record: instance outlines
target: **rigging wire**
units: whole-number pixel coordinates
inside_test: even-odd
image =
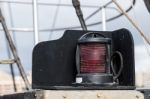
[[[145,3],[145,7],[146,5],[147,9],[149,12],[150,14],[150,0],[143,0]]]
[[[116,0],[112,0],[114,3],[124,15],[128,20],[128,22],[129,20],[131,24],[135,27],[138,32],[138,34],[139,32],[142,37],[143,35],[143,37],[149,45],[150,43],[150,37],[149,39],[148,35],[146,35],[136,22],[136,21],[133,20],[125,11]]]
[[[142,38],[144,42],[145,48],[150,58],[150,52],[149,47],[147,43],[143,37]]]
[[[5,36],[7,40],[9,45],[12,52],[12,54],[15,60],[14,62],[17,64],[19,71],[24,82],[27,90],[31,90],[30,84],[27,77],[22,64],[19,57],[17,53],[17,51],[12,39],[6,24],[5,18],[4,18],[2,13],[1,10],[0,8],[0,10],[1,24],[3,29],[4,29]]]
[[[40,29],[40,31],[60,31],[68,29],[77,29],[81,27],[79,26],[70,26],[68,27],[62,27],[58,28],[44,29]],[[107,19],[106,22],[109,22],[114,20],[124,15],[122,14],[124,13],[120,13],[120,14],[110,18],[111,19]],[[102,23],[101,21],[97,22],[94,22],[87,24],[87,27],[90,27],[98,25]],[[21,31],[21,30],[17,28],[15,29],[12,28],[10,31]],[[128,13],[132,8],[132,6],[130,6],[127,10],[126,8],[126,13]],[[32,32],[34,30],[30,29],[26,29],[23,31],[28,31]],[[135,6],[136,0],[131,1],[133,2],[133,6],[134,4]],[[97,13],[93,13],[93,15],[89,15],[89,16],[93,16]],[[106,9],[108,5],[107,6],[105,5],[104,5]],[[92,17],[88,18],[87,16],[88,19],[86,21]],[[100,6],[99,10],[101,8]],[[110,2],[110,4],[111,4],[111,3]],[[97,10],[98,10],[98,9],[97,8]],[[85,17],[85,19],[86,19],[86,18]]]
[[[51,28],[55,28],[56,23],[58,15],[59,9],[59,7],[61,6],[57,6],[56,11],[54,16],[54,20]],[[51,40],[53,32],[53,30],[51,30],[49,36],[49,40]],[[61,3],[61,0],[59,0],[58,3],[58,5]]]
[[[14,66],[13,64],[10,64],[10,67],[12,78],[14,89],[15,93],[17,91],[16,80],[15,79]],[[12,4],[8,3],[8,9],[10,16],[10,23],[13,28],[14,26],[14,25],[13,22],[14,24],[12,14],[11,5]],[[17,50],[17,45],[16,32],[15,34],[12,30],[12,35],[14,42],[15,45],[16,47]],[[11,52],[10,51],[8,46],[8,54],[9,58],[13,57],[11,56]]]
[[[65,27],[57,28],[49,29],[55,31],[60,31],[68,29],[76,29],[81,27],[79,26],[72,26],[70,27]],[[124,15],[125,14],[121,13],[120,14],[115,16],[111,18],[106,20],[106,22],[109,22],[118,18]],[[89,27],[101,24],[103,23],[100,21],[99,22],[95,22],[87,24],[87,27]],[[128,13],[130,10],[131,12],[132,7],[131,5],[125,12]],[[133,0],[133,5],[135,5],[136,1],[137,0]],[[94,15],[96,14],[95,12]],[[89,19],[92,17],[88,18]],[[92,14],[91,16],[93,16]],[[104,4],[104,6],[105,6],[105,5]],[[108,5],[107,4],[107,6],[108,6]],[[107,8],[107,7],[106,6],[106,8]],[[86,21],[87,21],[87,20],[86,19]]]
[[[144,43],[145,48],[150,58],[150,53],[149,46],[148,46],[146,41],[142,36],[142,39]],[[135,18],[135,22],[136,20],[138,24],[139,23],[135,12],[135,7],[133,5],[131,0],[129,0],[132,6],[133,10],[133,14]]]
[[[55,3],[43,2],[37,2],[38,5],[43,6],[55,6],[68,7],[72,7],[72,4],[65,4],[63,3],[59,4]],[[11,0],[0,0],[0,3],[6,3],[17,4],[21,4],[32,5],[33,2],[28,0],[29,1],[25,1],[19,0],[21,1]],[[82,5],[82,7],[89,8],[97,8],[100,6],[92,5]]]
[[[81,26],[83,30],[87,31],[87,27],[85,21],[83,17],[83,15],[80,5],[80,1],[78,0],[72,0],[73,7],[75,8],[76,14],[79,20]]]
[[[68,29],[77,29],[82,27],[80,26],[70,26],[68,27],[62,27],[58,28],[44,29],[39,30],[41,31],[60,31]],[[107,19],[106,22],[109,22],[114,20],[124,15],[122,14],[124,13],[120,13],[120,14],[110,18],[111,19]],[[103,23],[100,21],[98,22],[94,22],[87,24],[87,27],[95,26]],[[92,13],[94,14],[90,14],[88,17],[84,18],[86,19],[86,21],[90,19],[90,18],[96,14],[97,13]],[[131,6],[127,9],[126,10],[127,14],[130,10],[131,12],[132,6]],[[109,3],[108,3],[102,7],[108,8],[107,7],[108,5],[112,3],[111,2]],[[133,2],[133,6],[134,4],[135,6],[136,0],[131,1]],[[97,10],[103,8],[101,7],[97,9]],[[94,11],[96,12],[98,11]],[[101,10],[99,10],[99,11],[100,11]],[[12,29],[12,31],[13,31],[13,30]],[[18,29],[18,31],[19,31],[19,30]],[[31,29],[31,31],[32,31],[32,30]]]
[[[104,5],[105,6],[100,7],[95,11],[85,18],[85,22],[86,21],[92,17],[100,11],[103,9],[101,8],[106,8],[108,5],[112,3],[112,1],[109,2]]]

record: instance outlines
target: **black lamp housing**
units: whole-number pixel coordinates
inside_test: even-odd
[[[107,38],[103,35],[95,32],[89,32],[81,36],[78,40],[76,55],[76,61],[77,71],[76,82],[77,84],[88,85],[113,85],[114,83],[113,78],[113,74],[111,74],[110,60],[111,48],[110,49],[111,42],[111,38]],[[81,71],[83,68],[84,72]],[[84,50],[81,52],[82,48]],[[95,57],[95,61],[94,59]],[[82,65],[82,69],[81,67]],[[83,46],[85,47],[82,47]]]
[[[64,36],[59,39],[51,41],[42,42],[38,44],[34,47],[33,53],[32,70],[32,85],[33,89],[49,89],[76,90],[80,90],[95,89],[93,90],[104,89],[108,90],[111,89],[128,90],[135,89],[135,77],[134,56],[134,45],[133,38],[130,32],[126,29],[119,29],[121,30],[111,31],[91,31],[73,30],[69,30],[65,31]],[[85,44],[83,43],[78,41],[80,37],[89,32],[98,33],[102,35],[101,39],[105,39],[109,38],[111,40],[107,40],[111,42],[105,42],[105,44],[110,46],[110,53],[114,54],[117,50],[118,51],[122,54],[123,58],[123,69],[118,78],[119,82],[116,86],[102,86],[97,84],[103,84],[109,82],[108,81],[102,80],[100,80],[105,82],[96,81],[98,82],[91,82],[91,84],[86,84],[90,86],[85,86],[78,84],[74,84],[76,81],[76,76],[78,76],[78,74],[82,74],[77,70],[76,63],[76,57],[77,45],[80,46],[80,44]],[[114,65],[114,69],[118,72],[120,68],[120,65]],[[94,87],[92,84],[96,84],[99,85]],[[114,75],[112,71],[111,71],[110,75],[112,74]],[[107,73],[106,72],[107,78],[109,73]],[[96,75],[91,77],[95,77],[96,79]],[[110,82],[112,83],[112,80],[109,81]],[[111,79],[113,78],[110,76]],[[89,78],[91,78],[90,75]],[[92,37],[87,37],[90,38]],[[114,61],[116,60],[115,58]],[[106,78],[105,76],[104,79]]]

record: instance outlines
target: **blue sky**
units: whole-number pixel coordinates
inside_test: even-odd
[[[135,46],[135,56],[136,70],[142,70],[143,68],[150,67],[150,57],[147,53],[142,39],[138,32],[137,31],[125,17],[124,16],[112,21],[107,23],[106,26],[108,31],[111,31],[122,28],[126,28],[130,30],[134,38]],[[2,10],[6,18],[7,24],[9,28],[13,27],[18,28],[32,28],[33,24],[32,5],[22,4],[13,4],[1,3]],[[15,36],[16,40],[16,44],[18,52],[26,71],[29,72],[31,71],[32,63],[32,50],[35,45],[34,46],[34,41],[33,32],[12,32]],[[143,0],[137,0],[134,10],[130,11],[129,14],[132,17],[137,21],[147,35],[150,35],[149,30],[150,32],[150,15],[147,10],[144,4]],[[57,15],[55,26],[53,26],[57,28],[62,27],[66,27],[70,26],[79,25],[79,22],[74,10],[72,7],[60,7],[58,13],[58,17]],[[38,9],[39,29],[50,29],[54,27],[52,26],[55,14],[57,7],[55,6],[46,6],[40,5],[39,4]],[[49,31],[45,32],[39,32],[40,38],[40,42],[49,40],[49,38],[54,39],[60,38],[63,34],[64,31]],[[7,58],[7,55],[5,43],[5,39],[3,33],[4,32],[0,32],[0,40],[1,38],[0,47],[0,59],[4,59]],[[81,1],[81,5],[90,5],[101,6],[110,0],[79,0]],[[97,22],[102,20],[101,13],[102,12],[99,12],[93,17],[85,23]],[[84,16],[85,17],[86,17],[91,13],[97,9],[98,8],[82,8]],[[118,0],[118,2],[124,7],[122,8],[127,8],[131,2],[129,2],[133,0]],[[113,10],[106,10],[106,15],[108,19],[111,15],[112,16],[119,13]],[[87,29],[91,30],[95,30],[100,31],[102,30],[102,25],[98,25],[96,26],[90,27]],[[58,0],[38,0],[38,2],[42,2],[57,3],[60,1]],[[9,67],[0,65],[0,70],[4,70],[8,72],[9,72]],[[71,4],[71,0],[60,0],[61,3],[70,4]],[[9,5],[12,13],[12,18],[10,18],[9,8],[8,10]],[[110,7],[115,7],[115,5],[111,3]],[[23,1],[31,2],[31,0],[25,0]],[[12,0],[15,1],[20,1],[18,0]],[[13,21],[13,24],[10,23]]]

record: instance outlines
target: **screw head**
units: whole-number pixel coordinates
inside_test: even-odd
[[[97,98],[101,98],[102,96],[101,92],[100,94],[99,92],[97,95]]]
[[[68,97],[65,95],[61,96],[65,99]]]
[[[136,95],[136,98],[139,99],[141,97],[138,95]]]

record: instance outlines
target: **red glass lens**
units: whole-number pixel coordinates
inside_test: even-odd
[[[87,43],[85,44],[80,44],[80,72],[83,73],[105,73],[106,71],[106,46],[105,44],[93,43]]]

